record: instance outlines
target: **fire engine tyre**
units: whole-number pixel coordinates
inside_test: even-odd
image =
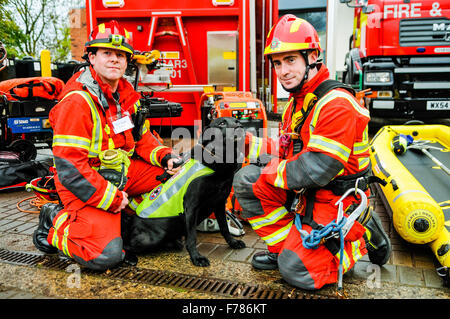
[[[355,65],[355,63],[359,65],[361,69],[362,68],[362,64],[361,59],[359,55],[359,49],[355,48],[351,50],[346,54],[345,62],[347,71],[345,72],[344,77],[344,83],[349,84],[355,84],[359,82],[359,72]]]
[[[343,82],[347,84],[351,84],[351,78],[353,78],[353,74],[352,65],[351,59],[349,53],[347,53],[345,59],[345,68],[346,70],[343,75]]]
[[[30,141],[21,139],[22,140],[14,140],[9,146],[9,150],[13,151],[14,152],[19,153],[19,159],[23,162],[25,162],[30,161],[35,159],[37,155],[37,150],[34,144]]]

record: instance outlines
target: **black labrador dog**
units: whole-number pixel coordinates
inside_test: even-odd
[[[222,235],[230,247],[234,249],[240,249],[245,247],[245,243],[232,237],[227,226],[225,207],[227,199],[231,191],[234,173],[241,167],[244,132],[242,125],[237,119],[230,117],[216,118],[203,131],[200,141],[191,149],[190,156],[214,171],[212,175],[196,177],[189,185],[183,199],[184,212],[180,212],[179,216],[158,218],[144,218],[134,215],[122,214],[122,236],[124,244],[124,250],[129,254],[136,254],[150,251],[161,248],[165,244],[178,240],[185,236],[185,246],[190,255],[192,263],[197,266],[209,266],[209,260],[198,252],[196,227],[213,212],[217,220]]]

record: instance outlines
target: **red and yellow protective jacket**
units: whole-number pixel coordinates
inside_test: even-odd
[[[77,73],[69,80],[60,96],[60,101],[50,112],[49,119],[53,129],[53,153],[57,174],[55,182],[58,193],[64,205],[72,204],[71,208],[77,210],[87,205],[92,206],[108,211],[115,211],[122,202],[123,194],[113,184],[102,177],[94,168],[100,166],[99,154],[103,151],[109,149],[121,149],[127,152],[130,157],[134,152],[147,162],[161,167],[161,161],[164,156],[172,152],[171,148],[164,146],[144,127],[142,131],[142,138],[136,143],[133,137],[131,128],[115,135],[112,123],[117,117],[118,112],[133,114],[139,105],[140,94],[136,92],[128,81],[123,78],[120,81],[114,98],[110,86],[102,82],[91,66]]]
[[[306,117],[299,133],[295,131],[296,124],[300,122],[310,100],[315,97],[312,93],[321,83],[329,78],[329,72],[325,65],[321,64],[318,73],[302,87],[301,93],[292,94],[282,116],[279,144],[270,138],[264,139],[253,136],[247,136],[248,145],[247,152],[250,159],[258,157],[263,151],[278,156],[270,161],[263,170],[262,177],[270,184],[285,189],[298,190],[302,188],[320,188],[327,185],[335,178],[361,173],[369,167],[369,154],[368,123],[370,119],[368,110],[359,104],[352,94],[344,89],[335,89],[330,91],[318,100]],[[294,144],[300,140],[301,146],[296,154],[294,151]]]

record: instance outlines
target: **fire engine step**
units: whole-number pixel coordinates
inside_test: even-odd
[[[222,279],[208,278],[193,275],[157,270],[132,267],[118,267],[104,272],[100,272],[81,267],[81,272],[84,274],[104,277],[113,279],[122,280],[172,288],[179,288],[197,292],[210,293],[227,297],[231,297],[247,299],[334,299],[336,296],[320,295],[293,290],[277,289],[273,289],[260,285],[235,282]],[[45,255],[28,252],[11,251],[1,248],[0,251],[0,262],[23,266],[39,266],[54,270],[64,270],[74,262],[66,258],[53,255]]]

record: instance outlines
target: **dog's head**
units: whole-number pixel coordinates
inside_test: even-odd
[[[200,143],[203,149],[203,160],[208,163],[236,163],[243,158],[242,150],[244,149],[245,132],[241,123],[236,119],[232,117],[221,117],[215,119],[203,130]]]

